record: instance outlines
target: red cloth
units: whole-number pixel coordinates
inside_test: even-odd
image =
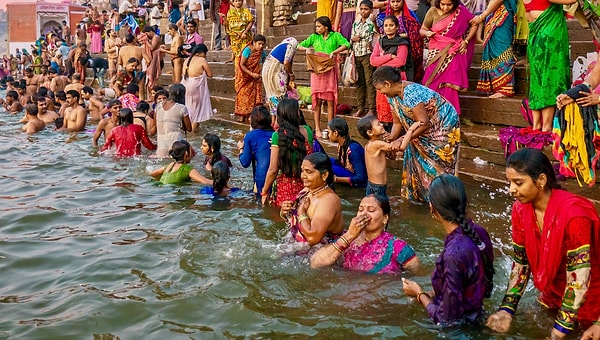
[[[129,157],[141,154],[141,147],[142,143],[148,150],[156,150],[156,145],[152,143],[148,137],[145,130],[142,126],[135,124],[130,124],[126,126],[118,126],[112,129],[101,151],[105,151],[115,144],[115,156],[124,157]]]
[[[523,204],[517,201],[513,204],[512,221],[513,242],[519,245],[524,245],[531,270],[534,285],[540,292],[539,300],[549,307],[560,308],[566,285],[566,252],[590,243],[591,273],[588,291],[585,295],[585,300],[578,311],[578,320],[587,321],[595,321],[600,315],[600,219],[594,206],[589,200],[563,190],[553,190],[544,217],[543,235],[537,225],[535,213],[532,203]]]

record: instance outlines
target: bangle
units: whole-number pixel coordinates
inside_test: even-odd
[[[298,219],[298,223],[300,223],[305,220],[309,219],[308,215],[304,214],[301,214]]]
[[[346,247],[349,247],[350,245],[350,243],[343,235],[339,237],[340,240],[345,243]]]
[[[270,194],[268,192],[264,193],[266,192],[261,192],[260,194],[262,197],[267,196]]]
[[[343,253],[343,250],[339,248],[339,247],[335,242],[333,243],[332,244],[333,248],[339,252],[340,254]]]
[[[424,295],[427,296],[430,300],[431,298],[429,294],[424,292],[420,292],[417,296],[416,298],[419,304],[422,304],[421,299],[421,295]]]
[[[464,42],[468,45],[469,44],[469,40],[467,39],[463,39]]]

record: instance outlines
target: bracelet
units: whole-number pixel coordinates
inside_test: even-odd
[[[422,294],[423,295],[427,296],[430,300],[431,298],[429,294],[424,292],[420,292],[417,296],[416,298],[419,304],[423,304],[422,303],[420,299]]]
[[[331,246],[333,246],[335,250],[337,250],[340,254],[343,253],[343,250],[339,248],[339,247],[335,242],[331,244],[333,245]]]
[[[349,247],[350,245],[350,243],[343,235],[339,237],[340,240],[345,243],[346,247]]]
[[[298,219],[298,223],[300,223],[305,220],[309,219],[308,215],[304,214],[301,214]]]
[[[267,196],[269,195],[268,191],[266,194],[265,192],[261,192],[260,194],[262,197]]]
[[[599,326],[600,326],[600,321],[595,321],[591,323],[594,325]]]

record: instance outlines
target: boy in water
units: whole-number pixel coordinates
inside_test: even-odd
[[[104,134],[105,141],[112,130],[118,123],[119,112],[122,108],[122,104],[121,101],[115,99],[110,101],[107,106],[109,111],[108,117],[100,121],[96,129],[96,131],[93,137],[92,144],[93,147],[98,147],[98,141],[100,137]]]
[[[390,151],[399,151],[392,148],[392,144],[380,139],[387,133],[380,121],[374,115],[369,115],[357,121],[357,129],[360,135],[369,141],[365,145],[365,162],[367,170],[368,180],[366,191],[366,195],[375,194],[379,194],[387,197],[386,191],[387,187],[387,177],[386,156],[385,152]],[[418,127],[422,125],[422,122],[418,121],[412,124],[404,136],[401,144],[399,150],[404,151],[409,144],[413,133]]]
[[[37,117],[38,109],[37,105],[33,104],[28,104],[25,106],[27,122],[21,129],[28,134],[33,134],[38,132],[44,129],[46,125],[43,120],[42,120]]]

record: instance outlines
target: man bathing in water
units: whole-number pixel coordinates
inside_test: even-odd
[[[90,116],[92,122],[99,122],[102,118],[102,113],[101,113],[105,106],[100,97],[94,95],[94,90],[88,86],[83,86],[81,93],[82,98],[88,102],[87,110]]]
[[[34,104],[29,104],[25,107],[26,113],[27,123],[22,127],[22,131],[26,132],[27,134],[31,134],[36,133],[44,129],[46,125],[42,120],[37,117],[38,111],[38,107]]]
[[[64,130],[68,132],[75,132],[82,131],[85,129],[87,117],[87,113],[83,107],[79,105],[80,96],[79,92],[74,90],[70,90],[66,92],[66,99],[69,106],[65,111],[63,126],[60,130]]]

